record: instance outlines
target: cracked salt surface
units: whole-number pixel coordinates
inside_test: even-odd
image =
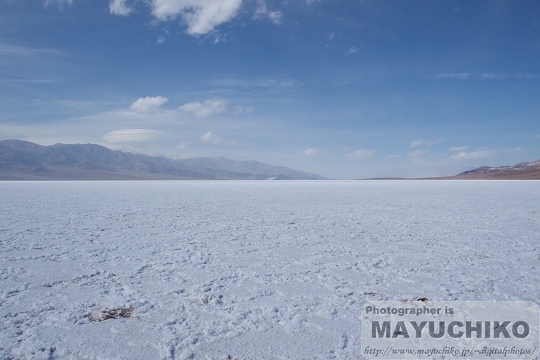
[[[424,297],[430,300],[540,300],[540,181],[320,181],[300,182],[199,181],[149,182],[1,182],[0,189],[0,359],[359,359],[360,355],[360,310],[365,300],[410,300]]]

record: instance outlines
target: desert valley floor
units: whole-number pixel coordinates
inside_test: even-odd
[[[366,300],[414,300],[421,297],[431,300],[540,300],[540,181],[152,181],[140,182],[0,182],[0,359],[361,359],[359,312]]]

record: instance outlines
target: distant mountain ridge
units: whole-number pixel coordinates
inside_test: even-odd
[[[19,140],[5,140],[0,142],[0,180],[93,180],[138,179],[244,179],[263,180],[268,179],[287,180],[317,180],[326,179],[318,175],[299,171],[285,167],[269,165],[255,161],[235,161],[217,157],[213,158],[206,157],[175,160],[161,156],[157,157],[114,150],[96,144],[57,144],[49,146],[43,146],[31,142]]]
[[[529,162],[524,162],[511,166],[501,166],[495,167],[485,166],[479,167],[475,169],[462,172],[456,175],[450,176],[429,177],[415,178],[389,177],[385,178],[374,178],[362,179],[365,180],[540,180],[540,160]]]
[[[529,162],[524,162],[511,166],[500,166],[496,167],[484,166],[471,170],[463,172],[453,177],[459,179],[524,179],[522,180],[531,179],[540,179],[540,160]]]

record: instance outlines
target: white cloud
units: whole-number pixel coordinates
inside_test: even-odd
[[[158,131],[145,129],[125,129],[119,130],[112,131],[102,136],[102,139],[109,143],[119,143],[142,142],[146,142],[154,140],[158,137],[160,133]]]
[[[236,117],[236,115],[244,114],[248,114],[252,112],[253,110],[253,108],[244,107],[240,106],[236,106],[233,112],[233,113]]]
[[[176,148],[180,150],[183,151],[187,149],[191,146],[191,143],[189,142],[182,142],[182,143],[175,145],[175,149]]]
[[[347,154],[347,158],[354,160],[357,159],[362,159],[369,158],[373,157],[376,151],[377,150],[371,149],[360,149],[353,152],[351,152]]]
[[[499,73],[498,74],[488,73],[483,73],[477,76],[482,79],[501,79],[508,78],[508,75]]]
[[[259,0],[257,3],[257,8],[253,17],[255,19],[259,19],[267,17],[268,18],[275,24],[280,24],[283,15],[282,12],[278,11],[270,11],[267,9],[266,2],[263,0]]]
[[[320,152],[315,148],[309,148],[305,150],[304,150],[303,154],[307,156],[312,156],[317,154]]]
[[[0,44],[0,56],[15,55],[29,55],[33,54],[33,49],[29,49],[27,48],[9,45],[4,44]]]
[[[273,79],[267,78],[251,80],[240,79],[230,78],[226,78],[213,81],[212,83],[217,86],[232,87],[288,87],[298,85],[302,85],[291,79]]]
[[[469,73],[442,73],[434,76],[436,78],[440,79],[449,78],[454,79],[467,80],[471,78],[471,74]]]
[[[54,55],[62,55],[62,52],[53,49],[41,48],[33,48],[17,46],[9,45],[0,43],[0,56],[24,56],[45,55],[49,54]]]
[[[487,158],[492,157],[498,154],[505,153],[518,153],[523,151],[524,149],[520,147],[515,148],[495,149],[482,148],[471,152],[461,151],[457,152],[449,158],[455,160],[465,160],[472,159]]]
[[[56,4],[60,7],[63,7],[64,4],[71,5],[73,2],[73,0],[46,0],[44,4],[45,7],[47,7],[52,4]]]
[[[230,141],[223,139],[223,138],[213,134],[209,131],[201,136],[200,139],[205,143],[209,143],[215,145],[223,144],[226,145],[234,145],[236,141]]]
[[[354,47],[350,47],[350,48],[346,54],[347,55],[349,55],[355,53],[359,51],[359,48],[352,46]]]
[[[268,13],[268,16],[273,23],[275,24],[279,24],[281,23],[281,19],[283,15],[282,12],[278,11],[272,11]]]
[[[109,10],[111,14],[122,16],[128,16],[133,10],[132,8],[126,5],[126,0],[110,0],[109,6]]]
[[[8,79],[0,78],[0,81],[3,82],[11,82],[30,83],[37,83],[46,84],[58,82],[58,80],[56,79]]]
[[[188,25],[187,33],[191,35],[203,35],[212,32],[216,26],[229,21],[235,17],[241,5],[242,0],[150,0],[153,15],[159,20],[164,21],[171,20],[180,17]]]
[[[457,147],[452,147],[448,150],[453,152],[464,151],[466,150],[470,147],[468,146],[461,146]]]
[[[205,143],[208,143],[212,141],[213,139],[220,138],[210,133],[212,132],[208,132],[204,134],[199,138]]]
[[[391,159],[396,158],[400,158],[403,156],[401,155],[389,155],[385,157]]]
[[[514,79],[535,79],[540,77],[538,74],[526,73],[490,73],[486,72],[482,73],[470,73],[464,72],[462,73],[444,73],[438,74],[432,77],[439,79],[446,79],[444,78],[463,80],[468,80],[472,79],[479,80],[491,80]]]
[[[488,80],[494,79],[496,80],[513,78],[514,79],[534,79],[540,77],[536,74],[526,73],[483,73],[477,76],[481,79]]]
[[[140,98],[131,105],[130,110],[141,113],[149,113],[157,111],[161,106],[167,103],[168,99],[160,96],[155,97],[150,97]]]
[[[226,108],[227,101],[222,99],[216,98],[212,98],[214,99],[209,99],[203,102],[193,102],[187,103],[179,107],[179,109],[184,111],[193,113],[196,117],[207,117],[216,114],[224,112]]]
[[[156,43],[159,44],[163,44],[161,43],[165,42],[165,38],[163,36],[159,36],[161,37],[158,37],[158,39]]]
[[[441,142],[442,141],[436,140],[416,140],[412,142],[411,141],[410,147],[413,148],[415,147],[424,145],[429,146],[435,145]]]
[[[482,149],[484,150],[480,150],[469,152],[462,151],[458,152],[450,157],[451,159],[456,160],[464,160],[471,159],[486,158],[494,156],[498,153],[498,151],[493,149]]]
[[[430,152],[427,150],[413,150],[415,151],[411,151],[407,152],[407,155],[411,157],[417,157],[428,154]]]

